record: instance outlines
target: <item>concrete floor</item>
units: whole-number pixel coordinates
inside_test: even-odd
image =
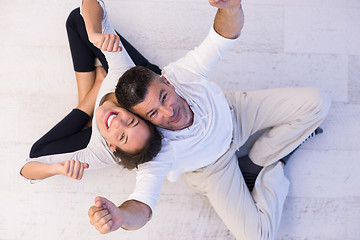
[[[234,239],[203,196],[187,187],[182,181],[172,184],[165,182],[163,192],[152,220],[141,230],[134,232],[117,231],[107,235],[100,235],[89,223],[87,212],[96,195],[106,196],[119,205],[127,197],[134,187],[134,173],[115,168],[109,168],[86,173],[82,181],[77,181],[60,176],[32,185],[20,177],[18,172],[27,156],[32,144],[75,106],[77,101],[76,84],[64,25],[67,15],[80,1],[65,0],[61,1],[39,1],[1,0],[0,26],[2,30],[0,41],[0,79],[1,83],[0,94],[1,133],[0,148],[0,191],[0,239],[8,240],[77,239],[154,239],[158,240],[181,239]],[[360,226],[360,125],[360,0],[259,0],[243,1],[246,22],[240,41],[214,70],[211,79],[225,89],[242,90],[281,87],[316,86],[326,91],[332,98],[333,104],[327,119],[322,125],[325,131],[322,135],[310,140],[300,148],[286,167],[286,173],[291,182],[290,192],[286,201],[281,226],[276,239],[287,239],[348,240],[359,239],[358,230]],[[114,27],[139,49],[148,59],[162,67],[185,54],[203,39],[211,25],[215,11],[205,0],[186,0],[182,1],[162,0],[153,1],[145,0],[107,0],[107,4]]]

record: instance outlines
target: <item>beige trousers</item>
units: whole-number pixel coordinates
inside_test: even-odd
[[[217,213],[237,239],[274,239],[280,223],[284,202],[288,192],[289,182],[284,175],[283,168],[278,160],[290,153],[319,126],[327,114],[330,106],[330,99],[317,89],[307,88],[292,88],[288,89],[274,89],[244,92],[229,92],[225,94],[232,112],[234,128],[233,135],[233,140],[227,152],[215,162],[203,168],[184,174],[185,179],[189,185],[203,193],[207,197]],[[257,178],[253,192],[249,192],[239,168],[235,153],[254,132],[266,129],[257,140],[250,151],[249,156],[255,163],[264,167]]]

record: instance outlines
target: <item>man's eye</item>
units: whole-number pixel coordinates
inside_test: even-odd
[[[163,102],[167,97],[167,94],[164,94],[163,98],[162,99]]]
[[[152,118],[156,116],[157,112],[158,111],[153,111],[155,112],[151,113],[150,118]]]
[[[128,126],[130,126],[134,123],[135,119],[133,119],[129,122]]]

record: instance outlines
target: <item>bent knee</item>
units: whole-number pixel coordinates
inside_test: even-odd
[[[30,158],[35,158],[40,157],[41,153],[40,155],[40,150],[38,149],[40,149],[35,143],[31,148],[29,155]]]
[[[326,94],[323,90],[316,88],[310,88],[309,91],[309,99],[311,99],[312,103],[313,104],[315,109],[314,109],[318,114],[324,118],[328,113],[331,105],[331,100],[328,94]]]

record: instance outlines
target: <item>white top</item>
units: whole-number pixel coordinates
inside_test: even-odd
[[[220,87],[209,81],[208,75],[214,66],[221,58],[227,49],[232,46],[235,40],[223,38],[212,28],[206,38],[198,47],[191,51],[184,57],[164,68],[162,73],[174,86],[177,93],[188,102],[194,114],[194,123],[188,128],[177,131],[159,129],[164,135],[162,150],[152,161],[140,165],[137,171],[136,188],[128,199],[134,199],[147,204],[153,211],[160,194],[163,181],[167,175],[169,181],[175,181],[182,173],[195,170],[208,165],[215,161],[228,150],[231,142],[233,125],[231,115],[227,101]],[[104,52],[109,65],[109,72],[99,93],[97,107],[99,102],[99,97],[113,90],[119,77],[126,70],[134,65],[124,50],[118,53],[112,53]],[[82,160],[89,163],[91,167],[100,167],[107,164],[113,164],[113,156],[104,142],[96,128],[87,148],[78,152],[89,152],[93,154],[78,158],[81,154],[75,154],[76,160]],[[103,1],[98,0],[104,11],[104,16],[102,21],[103,33],[115,33],[109,21]],[[41,158],[53,159],[58,157],[53,155]],[[104,152],[111,156],[106,160]],[[40,159],[29,159],[37,161]],[[97,122],[93,122],[94,127]]]
[[[26,159],[26,162],[32,161],[36,161],[51,164],[72,159],[88,163],[89,165],[89,169],[96,169],[105,167],[111,165],[116,164],[116,159],[111,148],[109,148],[104,137],[103,138],[98,128],[95,115],[97,107],[101,105],[103,97],[109,93],[114,92],[119,77],[128,69],[135,66],[123,47],[124,50],[119,54],[109,54],[105,54],[109,62],[115,62],[115,64],[109,66],[108,73],[102,84],[97,96],[92,124],[92,135],[88,145],[85,149],[69,153],[51,155],[35,158],[30,158]],[[109,33],[116,33],[109,24],[106,11],[104,11],[103,27],[109,25],[109,29],[104,27],[104,32]],[[31,180],[32,183],[37,181]],[[116,65],[116,68],[111,67]]]

